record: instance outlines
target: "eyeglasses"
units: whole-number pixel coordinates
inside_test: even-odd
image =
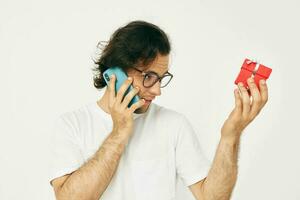
[[[172,74],[168,72],[166,73],[161,77],[156,73],[152,71],[146,72],[145,72],[133,67],[133,69],[134,69],[142,74],[143,77],[144,75],[143,83],[144,87],[148,88],[152,87],[158,80],[161,83],[160,88],[162,88],[168,85],[172,78],[173,78],[173,74]]]

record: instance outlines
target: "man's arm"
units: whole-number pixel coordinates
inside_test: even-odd
[[[135,87],[128,94],[124,95],[126,91],[134,79],[130,76],[121,86],[116,95],[115,88],[115,84],[116,78],[114,74],[110,77],[110,81],[107,89],[104,94],[108,99],[108,108],[113,121],[113,130],[92,158],[77,170],[70,175],[61,177],[53,181],[56,198],[59,200],[98,200],[103,194],[110,182],[115,172],[120,160],[122,154],[130,137],[133,132],[134,121],[133,116],[134,111],[143,106],[146,101],[142,99],[130,106],[130,108],[127,107],[132,98],[139,92],[139,88]]]
[[[215,157],[210,170],[207,177],[201,181],[198,182],[190,186],[189,187],[193,194],[197,200],[229,200],[236,181],[238,168],[237,167],[237,161],[239,145],[239,140],[230,140],[225,138],[221,138],[216,153]]]
[[[109,184],[114,174],[119,162],[121,156],[125,148],[127,141],[128,136],[125,134],[120,134],[113,131],[105,140],[101,146],[91,159],[83,165],[77,170],[72,173],[72,174],[55,179],[51,182],[54,188],[56,198],[59,200],[98,200],[104,192]]]
[[[258,90],[253,78],[249,78],[247,81],[252,99],[251,100],[247,90],[242,83],[238,83],[239,90],[235,89],[234,93],[235,97],[235,107],[223,125],[221,132],[221,137],[213,163],[207,177],[203,180],[189,187],[190,188],[197,200],[229,200],[237,178],[237,161],[240,137],[244,129],[254,120],[266,103],[268,99],[268,89],[264,80],[261,80],[259,84],[260,90]]]

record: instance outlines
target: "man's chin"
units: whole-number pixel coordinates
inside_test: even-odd
[[[147,105],[144,105],[141,107],[135,110],[134,113],[139,114],[145,113],[148,109],[150,105],[151,104]]]

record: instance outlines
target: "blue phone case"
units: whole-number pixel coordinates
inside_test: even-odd
[[[128,77],[126,72],[119,67],[115,66],[116,67],[111,67],[106,70],[103,74],[104,79],[108,85],[110,80],[110,76],[113,74],[115,74],[116,80],[115,87],[115,91],[117,95],[117,92],[123,84],[125,80],[127,80]],[[132,98],[132,99],[128,105],[129,108],[132,104],[133,104],[139,101],[140,98],[136,95]],[[124,95],[125,97],[133,88],[132,83],[126,91]]]

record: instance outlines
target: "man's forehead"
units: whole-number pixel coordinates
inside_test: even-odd
[[[153,65],[143,69],[145,70],[143,71],[150,71],[159,72],[163,72],[168,71],[169,67],[166,63],[166,65],[160,65],[156,64],[158,65]]]
[[[168,56],[158,56],[158,58],[157,58],[145,68],[144,67],[144,71],[153,71],[159,74],[163,74],[166,73],[169,69],[169,60]]]

